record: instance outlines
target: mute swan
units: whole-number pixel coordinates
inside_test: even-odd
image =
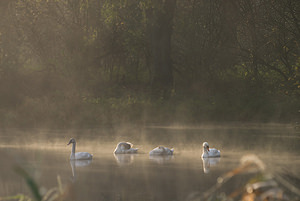
[[[70,160],[85,160],[92,159],[92,157],[93,155],[87,152],[79,152],[75,153],[76,143],[75,139],[71,138],[68,144],[66,145],[72,144],[70,143],[74,144],[72,146],[72,151],[70,156]]]
[[[118,143],[118,144],[115,150],[114,149],[114,154],[124,154],[133,153],[137,153],[138,149],[136,148],[132,148],[133,145],[129,142],[122,142]]]
[[[160,146],[153,149],[153,150],[149,152],[149,155],[153,155],[151,156],[156,155],[173,155],[174,149],[172,149],[174,148],[170,149],[166,147]]]
[[[204,142],[203,145],[203,149],[202,158],[218,157],[220,157],[220,151],[214,148],[211,148],[210,150],[209,145],[207,142]]]

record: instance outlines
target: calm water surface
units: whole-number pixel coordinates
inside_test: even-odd
[[[58,131],[25,131],[7,130],[0,133],[0,152],[1,156],[0,177],[0,198],[21,193],[32,196],[24,179],[15,172],[13,168],[18,165],[25,169],[35,180],[40,187],[41,192],[45,192],[54,187],[58,187],[57,178],[59,176],[63,185],[68,191],[70,200],[185,200],[192,194],[196,193],[200,194],[205,192],[215,185],[218,178],[239,165],[241,157],[248,154],[256,154],[266,165],[269,171],[276,172],[287,171],[293,175],[300,176],[300,133],[292,128],[275,126],[261,127],[249,126],[245,127],[229,127],[173,128],[151,127],[140,129],[127,129],[115,131],[96,130]],[[93,153],[94,157],[92,161],[69,162],[71,147],[66,145],[71,136],[77,139],[76,151],[85,151]],[[117,143],[124,140],[132,142],[139,150],[140,154],[116,156],[112,153]],[[222,158],[203,161],[201,157],[202,150],[201,146],[204,141],[208,141],[211,147],[215,147],[221,150]],[[176,149],[173,157],[149,157],[148,152],[159,144]]]

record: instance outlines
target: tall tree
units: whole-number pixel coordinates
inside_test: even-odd
[[[152,0],[146,9],[146,14],[147,22],[146,27],[148,39],[149,51],[149,63],[153,70],[152,75],[151,85],[152,91],[154,95],[162,96],[164,98],[168,98],[170,94],[173,87],[173,66],[171,56],[171,39],[173,31],[173,22],[174,14],[176,6],[176,0],[167,0],[163,1],[157,0]]]
[[[299,94],[299,69],[299,42],[300,3],[296,0],[286,0],[280,1],[264,0],[256,2],[249,0],[241,0],[239,2],[241,13],[241,20],[238,31],[238,35],[242,59],[241,59],[250,75],[259,82],[264,81],[264,83],[267,78],[272,85],[276,84],[280,88],[284,89],[285,93],[291,90]],[[273,76],[266,76],[269,74]]]

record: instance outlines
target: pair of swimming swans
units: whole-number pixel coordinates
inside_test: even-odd
[[[76,142],[74,138],[71,138],[68,144],[66,145],[72,144],[72,149],[70,157],[70,160],[87,160],[92,159],[93,155],[87,152],[75,152],[76,146]],[[137,153],[138,149],[137,148],[133,148],[131,143],[127,142],[119,142],[114,152],[116,154],[128,154]],[[202,158],[220,157],[220,151],[214,148],[210,149],[208,143],[204,141],[203,145],[203,149]],[[160,146],[155,148],[151,151],[149,153],[150,156],[161,155],[173,155],[174,149],[170,149],[166,147]]]
[[[128,142],[119,142],[117,146],[114,151],[114,154],[126,154],[137,153],[138,150],[139,149],[131,147],[133,146],[132,143]],[[174,149],[170,149],[166,147],[160,146],[153,149],[153,150],[149,152],[149,155],[173,155]]]
[[[114,152],[116,154],[133,153],[137,153],[138,149],[136,148],[132,148],[132,144],[128,142],[120,142],[117,146]],[[204,142],[203,145],[203,149],[202,158],[209,158],[216,157],[220,157],[220,151],[214,148],[209,148],[209,144],[206,142]],[[170,149],[166,147],[160,146],[153,149],[153,150],[149,152],[149,155],[173,155],[174,149]]]

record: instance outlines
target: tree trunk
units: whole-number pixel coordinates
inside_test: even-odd
[[[174,12],[176,5],[176,0],[166,0],[162,3],[161,1],[153,1],[154,6],[148,9],[147,9],[146,13],[148,22],[147,25],[147,34],[149,34],[150,63],[153,70],[153,74],[151,80],[151,84],[152,94],[156,97],[168,98],[170,96],[173,86],[173,69],[171,55],[171,38],[173,30],[173,22]]]

